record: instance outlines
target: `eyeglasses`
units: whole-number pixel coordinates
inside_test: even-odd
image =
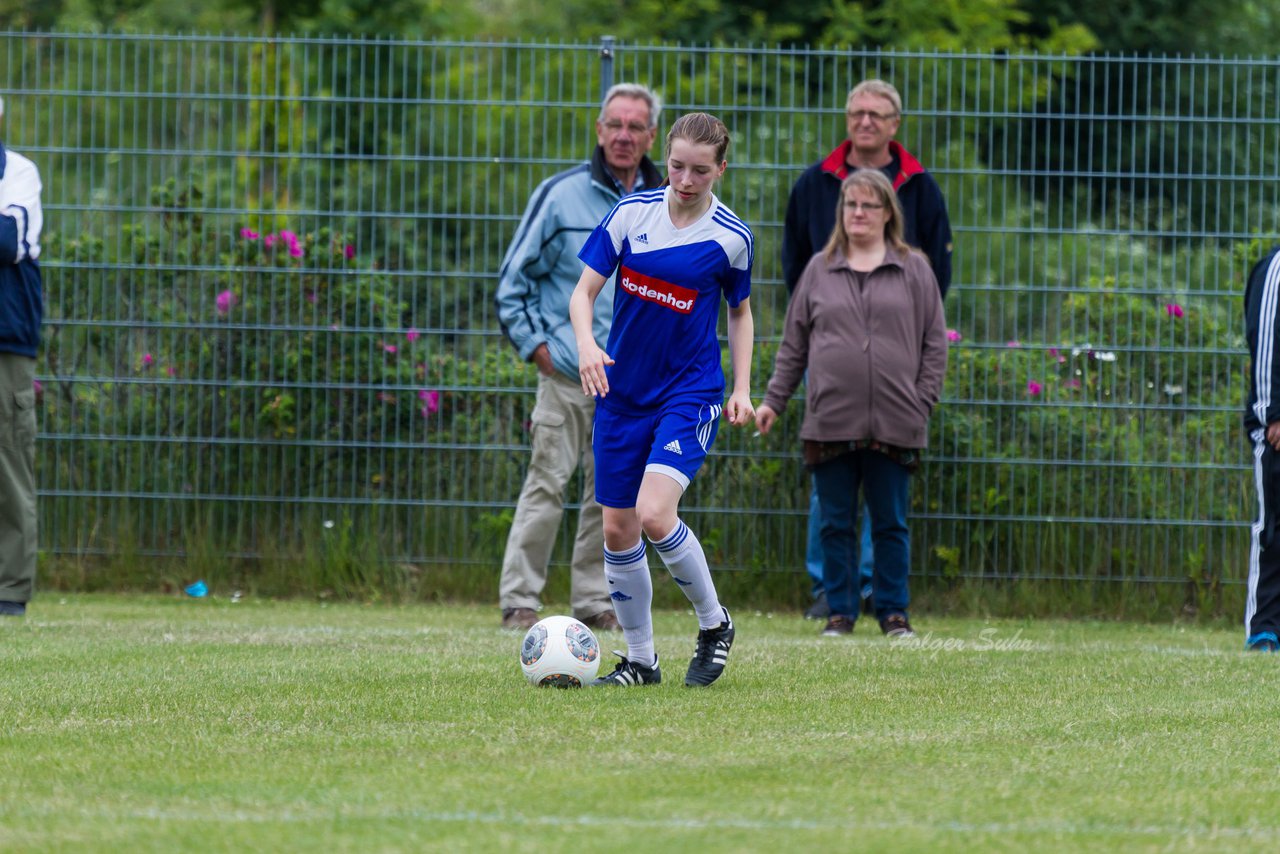
[[[633,135],[642,135],[651,129],[644,124],[636,122],[627,123],[625,124],[619,120],[613,119],[603,122],[603,126],[609,133],[617,133],[625,129]]]
[[[897,117],[898,113],[879,113],[867,110],[846,110],[847,117],[859,123],[865,119],[869,119],[874,123],[879,124]]]
[[[846,208],[865,211],[870,213],[884,209],[885,205],[881,203],[873,203],[845,200],[842,205]]]

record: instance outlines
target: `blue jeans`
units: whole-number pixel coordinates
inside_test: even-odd
[[[853,568],[857,564],[858,542],[856,532],[858,493],[861,488],[871,519],[871,532],[876,560],[872,580],[876,617],[881,618],[893,613],[906,614],[908,605],[909,533],[906,523],[910,476],[906,469],[878,451],[859,450],[814,467],[814,479],[821,515],[820,534],[823,556],[823,584],[832,615],[842,615],[856,620],[859,601],[858,588]]]
[[[812,582],[812,594],[815,598],[823,591],[822,572],[823,555],[820,532],[821,528],[821,517],[816,485],[811,490],[808,523],[805,563],[807,572]],[[858,585],[860,589],[872,583],[875,556],[872,537],[872,524],[869,512],[864,512],[861,530],[861,536]]]

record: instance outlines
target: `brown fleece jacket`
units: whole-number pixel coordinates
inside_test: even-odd
[[[806,441],[841,441],[871,439],[903,448],[924,448],[927,443],[927,421],[940,396],[947,360],[947,344],[942,299],[927,258],[915,251],[903,254],[889,247],[881,264],[868,275],[863,288],[843,257],[828,262],[824,252],[814,255],[802,274],[788,308],[782,342],[763,402],[780,415],[807,370],[806,412],[799,436]]]

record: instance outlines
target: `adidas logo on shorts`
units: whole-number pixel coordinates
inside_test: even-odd
[[[672,452],[678,455],[682,455],[682,450],[678,440],[674,439],[664,446],[663,450]]]

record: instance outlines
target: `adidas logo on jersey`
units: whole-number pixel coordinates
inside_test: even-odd
[[[678,455],[682,455],[682,450],[678,440],[672,440],[663,447],[664,450],[672,452]]]
[[[647,245],[649,242],[647,237],[647,233],[642,233],[636,236],[636,242]]]

